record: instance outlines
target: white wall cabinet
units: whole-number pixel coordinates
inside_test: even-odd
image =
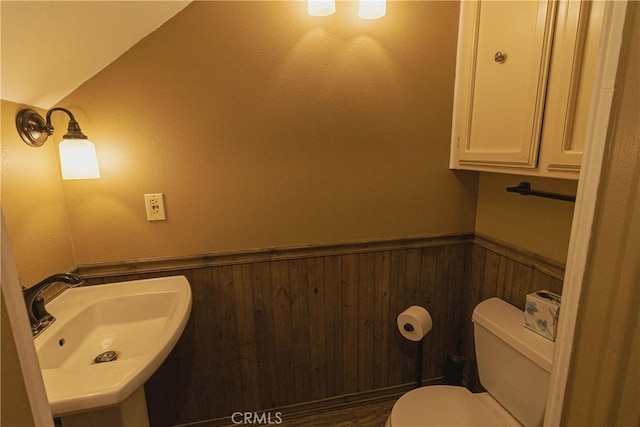
[[[586,131],[603,17],[604,2],[567,0],[511,1],[462,1],[461,5],[452,135],[451,168],[574,179],[578,178]]]

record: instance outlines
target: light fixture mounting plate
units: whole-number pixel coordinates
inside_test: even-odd
[[[24,142],[30,146],[37,147],[42,146],[48,137],[46,129],[46,123],[43,117],[35,111],[31,109],[24,109],[18,112],[16,119],[16,124],[18,132]]]

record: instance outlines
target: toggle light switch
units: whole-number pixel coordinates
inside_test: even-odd
[[[151,194],[144,194],[147,217],[147,221],[151,221],[166,220],[165,210],[164,205],[163,193],[155,193]]]

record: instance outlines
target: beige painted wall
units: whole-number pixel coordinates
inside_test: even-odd
[[[103,179],[92,181],[64,181],[62,185],[78,264],[147,257],[174,256],[255,248],[474,232],[476,184],[475,175],[448,171],[448,165],[458,8],[455,2],[391,2],[386,18],[372,22],[357,19],[356,3],[339,3],[336,15],[324,18],[307,16],[305,2],[198,2],[192,4],[60,103],[73,111],[85,132],[96,143]],[[143,193],[164,192],[168,221],[146,222]]]
[[[30,147],[22,141],[16,131],[15,120],[18,111],[26,107],[3,100],[1,104],[1,129],[0,149],[2,157],[1,170],[1,193],[2,207],[20,278],[23,285],[28,287],[51,274],[67,270],[75,264],[62,191],[61,178],[57,157],[57,144],[50,139],[40,148]]]
[[[26,284],[74,264],[159,256],[174,256],[274,246],[299,245],[468,232],[476,231],[562,262],[566,259],[573,204],[510,194],[503,189],[522,181],[522,177],[481,173],[476,215],[476,174],[447,171],[448,147],[458,5],[452,2],[393,2],[386,18],[376,21],[357,21],[353,3],[340,3],[336,15],[323,18],[308,17],[301,2],[202,2],[193,4],[59,104],[72,108],[85,131],[98,146],[103,179],[88,181],[60,181],[55,150],[61,131],[39,150],[25,146],[15,133],[13,123],[18,105],[2,101],[3,198],[6,220],[13,237],[19,272]],[[145,221],[143,193],[164,191],[169,221],[152,223]],[[537,188],[574,194],[576,184],[572,181],[529,179]],[[63,114],[53,115],[57,130],[65,130],[66,118]],[[65,217],[69,216],[74,255]],[[30,175],[34,169],[42,176],[36,181]],[[45,206],[33,202],[46,199]]]
[[[21,275],[27,284],[73,264],[146,257],[183,255],[253,248],[467,232],[474,230],[475,174],[446,170],[458,6],[451,2],[400,2],[391,4],[388,16],[378,21],[356,21],[352,3],[341,3],[335,17],[309,18],[300,3],[204,2],[192,5],[60,103],[72,109],[98,149],[103,179],[91,181],[59,181],[55,148],[62,131],[39,150],[25,146],[14,132],[13,121],[19,106],[3,101],[3,201]],[[564,263],[566,258],[573,204],[509,194],[503,188],[519,183],[523,177],[481,173],[475,230]],[[165,192],[169,220],[150,224],[144,217],[143,193]],[[558,192],[575,193],[575,182],[558,180],[529,179],[536,187]],[[57,130],[65,130],[66,116],[53,115]],[[75,256],[66,230],[69,213]],[[45,176],[35,182],[26,172],[34,170]],[[39,210],[34,197],[48,202]],[[65,191],[67,214],[59,193]],[[32,263],[34,253],[41,262]]]
[[[515,186],[524,181],[530,182],[533,189],[571,195],[576,195],[577,181],[486,173],[480,173],[476,220],[476,232],[493,237],[508,243],[560,262],[565,264],[568,248],[574,207],[574,203],[530,196],[524,196],[506,191],[507,187]]]

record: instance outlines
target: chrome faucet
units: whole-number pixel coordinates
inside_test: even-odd
[[[75,275],[67,273],[62,273],[50,276],[30,288],[22,288],[24,298],[31,326],[33,338],[37,337],[45,328],[55,321],[55,317],[46,311],[44,299],[39,294],[54,283],[63,283],[70,287],[75,287],[79,285],[83,282],[81,278]]]

